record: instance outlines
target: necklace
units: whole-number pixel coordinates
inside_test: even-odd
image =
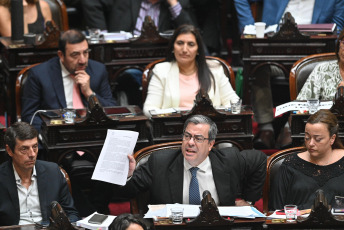
[[[193,69],[195,70],[190,71],[187,73],[183,71],[180,71],[180,74],[187,76],[193,75],[196,71],[198,69]]]

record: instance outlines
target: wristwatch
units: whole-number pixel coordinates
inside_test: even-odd
[[[89,99],[93,97],[96,96],[96,94],[93,90],[92,94],[88,97],[88,100],[91,100]]]

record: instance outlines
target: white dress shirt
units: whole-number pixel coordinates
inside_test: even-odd
[[[14,173],[16,182],[19,201],[20,214],[20,218],[19,225],[31,224],[37,222],[41,222],[42,220],[42,216],[40,207],[40,203],[37,182],[37,176],[36,171],[34,166],[33,171],[31,178],[31,184],[28,189],[24,186],[21,183],[21,179],[13,166]]]
[[[211,163],[209,159],[209,157],[207,157],[201,164],[197,166],[199,169],[197,172],[197,177],[199,186],[200,196],[200,197],[202,201],[202,196],[204,191],[207,190],[211,193],[212,197],[217,205],[219,205],[219,199],[215,185],[215,184],[212,172]],[[192,178],[191,173],[189,169],[193,167],[184,159],[184,170],[183,191],[183,204],[189,204],[189,190],[191,178]]]
[[[63,79],[63,83],[65,96],[67,108],[73,108],[73,88],[74,80],[70,77],[70,73],[69,72],[64,66],[60,60],[62,78]]]
[[[296,23],[299,24],[311,24],[312,20],[314,4],[315,0],[290,0],[287,6],[283,15],[287,12],[290,12],[294,18]]]

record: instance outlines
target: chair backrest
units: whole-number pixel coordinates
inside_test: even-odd
[[[154,153],[154,152],[166,149],[177,149],[181,148],[182,141],[179,141],[175,142],[170,142],[149,146],[137,151],[134,155],[134,157],[136,161],[136,168],[140,167],[143,164],[148,161],[150,154]],[[148,206],[150,199],[148,190],[147,192],[139,194],[138,196],[132,199],[131,200],[131,213],[136,214],[145,214],[148,209],[147,204]]]
[[[270,185],[273,180],[279,169],[279,168],[286,157],[291,154],[298,153],[305,151],[305,147],[293,147],[295,148],[291,148],[279,151],[270,156],[267,161],[267,171],[266,178],[263,190],[263,209],[264,213],[268,213],[268,205],[269,197]]]
[[[179,141],[175,142],[170,142],[149,146],[137,151],[134,155],[134,157],[136,161],[136,169],[146,162],[147,162],[150,155],[151,154],[157,151],[163,150],[166,149],[180,149],[182,144],[182,141]],[[150,200],[149,193],[150,192],[147,192],[140,194],[136,197],[133,199],[131,199],[131,213],[136,214],[144,214],[148,210],[147,205],[148,205]],[[215,142],[214,147],[214,148],[219,149],[229,147],[237,147],[240,151],[243,150],[242,146],[234,141],[227,140],[225,141],[221,141]]]
[[[333,60],[336,60],[336,56],[335,53],[323,53],[321,54],[316,54],[307,56],[301,59],[294,63],[293,67],[291,69],[289,78],[290,96],[291,101],[296,100],[296,98],[298,94],[301,90],[308,77],[315,67],[316,65],[321,63],[326,62]]]
[[[30,66],[26,67],[19,72],[17,76],[16,83],[15,95],[16,105],[17,121],[21,121],[21,101],[23,89],[27,79],[27,75],[29,70],[33,67],[41,63],[37,63]]]
[[[165,57],[164,59],[160,59],[148,64],[144,70],[142,77],[142,102],[144,103],[146,99],[147,96],[148,86],[153,73],[152,71],[156,64],[160,63],[165,61]],[[229,64],[224,60],[220,58],[211,56],[206,56],[206,59],[209,60],[217,60],[222,66],[225,74],[229,79],[232,87],[235,91],[235,77],[234,72]]]
[[[69,29],[68,18],[66,6],[62,0],[45,0],[49,5],[52,15],[52,19],[53,19],[56,25],[60,31],[65,31]]]
[[[72,190],[70,177],[69,176],[67,172],[61,167],[59,167],[61,172],[66,180],[70,193],[72,194]]]

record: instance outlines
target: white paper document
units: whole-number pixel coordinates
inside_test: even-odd
[[[252,35],[256,35],[256,30],[255,25],[246,25],[244,28],[244,29],[243,33],[245,34]],[[275,25],[271,25],[266,28],[264,32],[266,34],[270,32],[276,32],[277,30],[278,25],[276,23]]]
[[[286,215],[284,214],[276,214],[282,211],[280,210],[276,210],[270,215],[266,217],[269,219],[286,219]],[[308,213],[301,215],[301,216],[305,218],[309,216],[309,213]],[[300,216],[300,212],[299,210],[297,215]]]
[[[97,213],[98,212],[94,212],[94,213],[83,219],[76,222],[76,224],[78,227],[82,227],[87,229],[96,230],[108,230],[108,228],[112,222],[113,222],[116,217],[117,216],[108,215],[108,218],[105,219],[103,223],[99,225],[100,224],[93,224],[88,222],[88,221],[93,215]]]
[[[200,212],[200,206],[198,205],[180,204],[167,204],[165,205],[149,205],[149,211],[145,214],[144,218],[164,217],[168,217],[171,215],[171,211],[170,211],[172,207],[182,207],[184,208],[183,217],[186,218],[194,218],[198,216]],[[247,218],[266,217],[265,215],[258,211],[255,207],[247,206],[219,206],[218,209],[221,216],[229,216],[243,218]]]
[[[308,111],[308,105],[307,101],[292,101],[278,106],[276,107],[275,116],[276,117],[286,112],[291,111],[299,111],[301,110]],[[318,109],[329,109],[332,107],[333,103],[332,101],[320,101],[320,103]]]
[[[93,180],[98,180],[120,185],[124,185],[126,184],[129,166],[128,154],[132,154],[138,138],[138,132],[123,130],[108,130],[106,138],[94,171],[92,177]]]

